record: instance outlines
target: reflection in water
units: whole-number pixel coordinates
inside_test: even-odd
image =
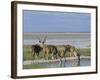
[[[42,67],[44,68],[57,68],[70,67],[76,67],[80,66],[78,67],[85,66],[90,66],[91,64],[91,58],[80,58],[80,60],[76,59],[60,59],[60,61],[51,62],[39,63],[33,63],[34,67],[35,65],[38,66],[36,65],[40,66],[44,66]],[[41,67],[39,67],[39,68],[43,68]],[[26,65],[28,64],[23,64]],[[29,68],[32,69],[34,68]],[[28,61],[28,63],[29,63],[29,62]],[[30,64],[31,64],[31,63],[30,62]]]
[[[45,63],[41,63],[41,64],[46,66],[48,68],[53,68],[66,67],[70,67],[83,66],[90,66],[91,64],[91,59],[89,58],[81,58],[80,60],[74,59],[67,60],[65,59],[60,59],[60,61],[59,62]]]
[[[67,64],[66,63],[68,63],[69,61],[69,65],[72,66],[80,66],[80,56],[81,55],[77,54],[77,59],[71,59],[71,57],[68,61],[68,62],[67,61],[65,57],[64,60],[60,59],[60,67],[66,67]]]
[[[76,66],[80,66],[80,60],[76,59],[72,60],[68,60],[68,62],[65,58],[63,61],[61,58],[59,63],[60,67],[69,67],[67,66],[71,67],[69,66],[75,67]]]
[[[80,60],[78,60],[77,66],[80,66]]]

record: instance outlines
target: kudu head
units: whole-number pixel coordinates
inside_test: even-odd
[[[39,41],[39,45],[42,47],[43,47],[45,42],[46,42],[47,36],[43,36],[45,37],[41,39],[39,38],[38,37]]]

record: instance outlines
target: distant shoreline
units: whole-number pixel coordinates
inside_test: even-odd
[[[78,36],[79,35],[90,36],[90,33],[89,32],[85,33],[87,32],[82,33],[84,32],[78,33],[80,32],[76,33],[73,33],[75,32],[71,33],[61,32],[57,33],[59,32],[51,32],[53,33],[49,32],[28,32],[26,33],[27,32],[23,33],[24,36],[37,35],[73,35]]]
[[[40,34],[41,33],[41,34],[45,33],[50,34],[55,34],[53,33],[58,34],[75,34],[73,33],[77,34],[81,34],[79,33],[84,34],[90,34],[90,32],[28,32],[24,32],[24,34],[32,34],[32,33],[36,34]]]
[[[30,44],[29,45],[33,44],[37,44],[39,39],[43,39],[46,35],[47,37],[46,45],[47,44],[61,44],[59,45],[64,44],[72,44],[70,45],[74,44],[75,46],[79,46],[80,48],[80,45],[85,46],[89,45],[90,43],[90,41],[91,37],[90,39],[91,34],[89,33],[24,33],[23,35],[24,45]]]

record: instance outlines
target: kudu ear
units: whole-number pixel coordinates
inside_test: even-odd
[[[38,36],[37,38],[39,41],[40,44],[42,41]]]

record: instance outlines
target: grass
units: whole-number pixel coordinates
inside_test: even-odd
[[[81,56],[91,56],[91,49],[89,48],[79,48],[78,51]]]
[[[31,60],[32,58],[31,50],[31,46],[24,46],[23,52],[24,50],[24,54],[23,57],[24,55],[23,59],[26,60]]]
[[[22,50],[24,50],[24,54],[22,55],[24,56],[23,59],[24,60],[32,60],[31,50],[31,46],[29,45],[24,45],[24,49]],[[82,56],[90,56],[91,54],[91,49],[89,48],[78,48],[78,53]],[[43,58],[43,54],[44,53],[40,52],[39,58]],[[57,46],[59,51],[62,51],[63,49],[61,46],[59,49],[59,46]]]
[[[23,69],[36,69],[41,68],[45,68],[47,67],[40,64],[29,64],[27,65],[23,65]]]

